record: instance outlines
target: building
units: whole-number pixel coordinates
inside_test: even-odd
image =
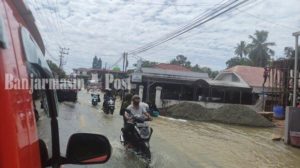
[[[104,84],[105,78],[105,74],[112,74],[114,77],[119,79],[128,78],[128,74],[126,72],[109,70],[105,69],[84,68],[74,68],[73,70],[73,74],[75,74],[75,76],[79,78],[83,78],[86,86],[91,85],[97,86],[97,88],[101,88],[103,89],[105,88]],[[112,86],[111,88],[113,88]]]
[[[142,87],[143,87],[143,100],[150,101],[154,101],[156,87],[162,87],[161,99],[172,99],[181,100],[179,99],[188,100],[193,100],[194,82],[200,79],[205,79],[205,80],[209,79],[208,74],[206,73],[193,72],[185,67],[179,65],[165,64],[159,64],[155,66],[150,68],[141,68],[141,82],[135,84]]]
[[[247,66],[236,66],[220,72],[215,79],[210,79],[207,73],[192,72],[191,70],[178,65],[164,64],[159,64],[150,68],[141,68],[141,72],[139,72],[141,76],[141,81],[136,83],[139,89],[139,93],[143,92],[143,100],[153,102],[155,97],[157,87],[161,87],[161,100],[173,100],[196,101],[219,103],[244,104],[251,105],[258,104],[260,99],[259,95],[264,91],[267,92],[271,91],[270,80],[266,81],[265,87],[263,87],[264,80],[263,76],[265,72],[264,68]],[[262,106],[261,102],[260,106]]]
[[[215,80],[228,81],[242,83],[247,85],[252,88],[252,92],[255,93],[262,93],[263,89],[264,77],[263,77],[265,70],[264,68],[260,67],[246,66],[238,65],[220,72],[220,74],[216,76]],[[270,80],[267,80],[265,86],[264,91],[270,91],[271,86],[269,85],[271,84]]]
[[[75,68],[74,67],[73,72],[76,76],[79,76],[84,75],[82,76],[88,75],[89,68]]]
[[[220,72],[216,77],[214,80],[215,81],[232,82],[250,88],[251,92],[247,91],[248,92],[245,96],[249,96],[247,101],[247,98],[241,98],[244,99],[247,103],[245,104],[255,104],[259,106],[263,107],[263,102],[265,101],[266,103],[264,111],[265,110],[269,111],[271,110],[272,112],[272,106],[271,97],[266,97],[264,101],[264,99],[262,95],[267,95],[271,93],[273,88],[271,80],[272,78],[269,73],[264,86],[263,85],[265,79],[264,78],[265,68],[260,67],[246,66],[238,65]]]

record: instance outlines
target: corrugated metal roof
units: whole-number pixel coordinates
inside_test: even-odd
[[[218,86],[231,87],[246,88],[252,88],[249,85],[244,83],[238,82],[223,81],[217,80],[205,80],[207,81],[209,85],[214,86]]]
[[[145,76],[158,77],[163,78],[176,79],[180,79],[191,80],[195,81],[199,79],[209,79],[208,74],[206,73],[201,73],[189,71],[184,71],[168,70],[156,68],[142,68],[142,75]]]

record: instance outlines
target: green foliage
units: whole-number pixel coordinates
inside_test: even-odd
[[[179,55],[177,56],[176,57],[176,58],[171,60],[170,63],[171,64],[180,65],[192,70],[192,71],[197,72],[206,73],[208,74],[210,78],[213,78],[220,72],[216,71],[211,70],[211,68],[207,67],[201,67],[197,64],[193,66],[192,66],[190,61],[188,61],[188,58],[183,55]]]
[[[157,62],[147,61],[148,60],[143,60],[142,63],[142,67],[152,67],[158,64]],[[138,64],[134,64],[135,68],[137,65]]]
[[[239,56],[241,59],[243,56],[247,56],[249,52],[249,47],[248,49],[247,45],[245,41],[241,41],[241,42],[237,44],[237,47],[235,47],[235,52],[234,50],[235,54],[235,55]]]
[[[170,64],[180,65],[185,67],[190,68],[191,66],[191,62],[186,59],[188,58],[183,55],[179,55],[177,56],[176,57],[176,58],[170,61]]]
[[[215,78],[218,74],[220,72],[211,70],[211,68],[207,67],[201,67],[197,64],[192,67],[191,68],[192,71],[195,72],[207,73],[208,74],[210,78]]]
[[[116,67],[118,66],[114,67],[113,66],[112,71],[120,72],[120,70],[121,72],[120,67]]]
[[[268,32],[263,30],[259,31],[257,30],[252,37],[252,35],[249,36],[252,42],[251,43],[247,45],[245,41],[241,41],[241,42],[237,44],[237,47],[235,47],[234,53],[237,57],[230,58],[226,63],[226,64],[228,68],[233,66],[240,65],[257,66],[261,67],[265,67],[270,63],[271,57],[272,56],[274,56],[274,52],[270,47],[275,45],[275,43],[273,42],[267,42],[268,34]]]
[[[97,56],[96,55],[93,59],[92,68],[95,69],[102,69],[102,61],[100,57],[99,60]]]
[[[268,32],[263,30],[261,31],[256,31],[253,37],[251,34],[249,37],[252,41],[248,46],[250,50],[249,54],[249,58],[253,63],[255,66],[264,67],[268,65],[269,61],[271,58],[272,55],[273,57],[275,53],[274,50],[270,49],[269,47],[273,46],[276,44],[273,42],[267,42],[268,34]]]
[[[65,71],[64,71],[58,67],[59,66],[50,60],[47,60],[47,62],[53,74],[59,78],[65,78],[66,76],[66,75]]]
[[[285,47],[284,50],[285,56],[288,58],[294,58],[295,56],[295,49],[292,47]],[[300,58],[300,46],[298,46],[298,58]]]
[[[239,57],[234,57],[230,59],[226,62],[226,64],[228,68],[238,65],[244,65],[251,66],[253,65],[251,61],[252,60],[247,59],[249,58],[241,57],[243,58]]]

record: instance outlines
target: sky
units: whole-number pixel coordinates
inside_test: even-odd
[[[92,66],[92,60],[95,55],[101,58],[104,65],[107,64],[107,68],[111,67],[121,57],[123,52],[127,52],[133,50],[157,39],[177,29],[182,26],[191,22],[195,17],[199,16],[208,10],[214,9],[216,5],[227,1],[225,0],[26,0],[27,4],[34,14],[36,21],[45,43],[47,50],[46,58],[58,63],[59,55],[59,47],[69,48],[69,54],[65,56],[65,62],[64,69],[68,72],[72,72],[72,68],[84,67],[88,68]],[[226,68],[225,62],[229,59],[234,56],[234,47],[242,40],[250,43],[249,35],[253,35],[256,30],[267,30],[269,33],[268,41],[277,43],[272,49],[275,51],[275,58],[284,57],[284,47],[289,46],[294,46],[295,41],[292,33],[300,30],[300,0],[250,0],[248,4],[238,8],[207,23],[177,38],[138,55],[145,60],[167,63],[178,55],[181,54],[187,57],[192,63],[192,65],[208,66],[214,70],[221,70]],[[138,60],[134,57],[129,55],[129,69]],[[121,62],[115,65],[122,67]]]

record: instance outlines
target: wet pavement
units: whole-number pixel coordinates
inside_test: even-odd
[[[150,167],[157,168],[170,168],[221,167],[238,168],[243,167],[247,168],[258,167],[274,167],[296,168],[300,167],[300,149],[287,146],[280,142],[275,142],[271,140],[273,128],[253,128],[201,122],[194,122],[160,117],[151,122],[151,127],[153,127],[154,131],[150,144],[153,158]],[[95,107],[91,106],[91,96],[85,91],[81,91],[78,96],[78,103],[61,103],[60,108],[59,121],[61,145],[61,150],[63,154],[66,149],[67,141],[71,134],[81,132],[96,133],[105,135],[110,141],[113,148],[113,153],[110,160],[106,164],[82,166],[74,165],[66,165],[63,167],[72,168],[86,167],[121,168],[133,168],[146,167],[144,162],[132,153],[124,150],[119,141],[120,130],[123,124],[122,118],[119,114],[120,103],[117,99],[116,106],[116,110],[114,115],[106,115],[101,111],[102,102]]]

